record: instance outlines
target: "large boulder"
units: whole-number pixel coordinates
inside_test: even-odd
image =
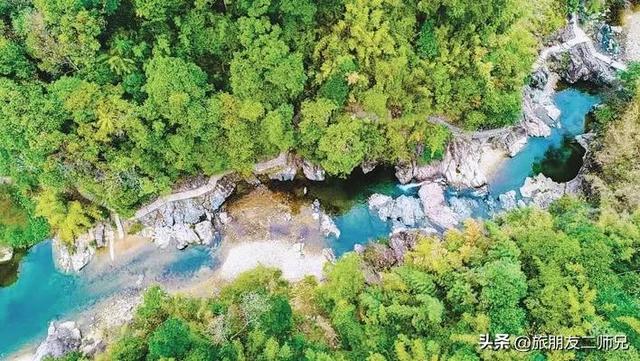
[[[390,217],[394,223],[398,223],[408,227],[416,227],[424,223],[425,216],[419,199],[404,195],[402,195],[395,199]]]
[[[406,184],[412,181],[414,173],[413,175],[414,168],[412,164],[408,163],[404,163],[395,166],[395,175],[398,180],[401,184]]]
[[[368,202],[368,206],[370,210],[377,213],[380,219],[385,220],[391,218],[392,209],[394,205],[394,201],[392,197],[386,195],[380,194],[374,194],[369,197]]]
[[[312,213],[312,217],[319,222],[319,227],[321,232],[327,237],[332,236],[339,239],[341,233],[331,217],[322,210],[319,200],[315,199],[311,206]]]
[[[499,204],[500,208],[507,211],[513,209],[517,207],[517,199],[516,197],[517,195],[515,190],[512,190],[498,196]]]
[[[113,228],[110,224],[104,223],[98,223],[93,229],[93,234],[96,246],[98,248],[106,247],[115,240],[115,232]]]
[[[389,237],[389,243],[386,245],[379,243],[370,243],[365,246],[359,245],[354,245],[354,251],[362,255],[365,262],[365,270],[370,267],[374,273],[384,271],[393,266],[400,264],[404,261],[406,253],[414,249],[421,235],[435,234],[437,231],[430,229],[425,229],[407,230],[403,229],[392,232]],[[371,281],[366,282],[372,284],[378,283],[380,277],[371,277]]]
[[[366,160],[361,164],[361,168],[364,174],[370,173],[371,172],[377,167],[378,163],[378,162],[370,160]]]
[[[325,181],[325,173],[324,169],[320,166],[312,163],[306,160],[302,161],[302,167],[303,173],[308,180],[315,181]]]
[[[298,167],[294,164],[288,164],[283,167],[273,171],[268,174],[269,179],[273,180],[284,181],[290,181],[294,180],[296,176],[298,171]]]
[[[183,249],[192,244],[196,244],[200,243],[200,239],[190,224],[175,224],[171,230],[173,239],[178,249]]]
[[[582,43],[571,48],[566,52],[556,57],[557,62],[564,65],[560,70],[563,79],[572,84],[581,81],[591,82],[597,84],[608,84],[613,82],[615,78],[615,74],[608,65],[600,60],[596,55],[592,46],[586,43]]]
[[[94,256],[96,252],[96,249],[93,243],[93,239],[90,238],[90,233],[87,233],[78,237],[72,246],[62,241],[58,237],[54,237],[52,242],[53,250],[54,263],[60,271],[69,273],[72,272],[78,272],[88,264]]]
[[[423,206],[425,216],[434,225],[443,229],[454,228],[458,223],[458,218],[456,214],[448,205],[445,198],[444,188],[439,183],[424,183],[419,190],[419,196]]]
[[[554,201],[562,197],[565,193],[565,184],[561,183],[557,183],[542,174],[539,174],[534,177],[528,177],[525,181],[524,185],[519,189],[525,203],[535,205],[541,208],[546,208]]]
[[[442,161],[434,161],[430,163],[425,165],[418,165],[414,167],[413,172],[413,177],[418,181],[430,181],[439,180],[445,177],[442,170]]]
[[[385,195],[375,194],[369,197],[368,204],[369,208],[372,212],[376,212],[379,218],[384,221],[391,220],[395,228],[403,226],[413,227],[421,226],[424,222],[425,218],[419,199],[403,195],[395,199]]]
[[[54,321],[50,323],[46,339],[39,345],[33,358],[34,361],[42,361],[46,356],[55,357],[61,357],[71,352],[78,351],[82,342],[82,336],[80,331],[75,322],[71,321],[61,322],[59,323]]]
[[[205,220],[201,222],[196,224],[195,225],[194,230],[201,243],[205,245],[210,245],[214,243],[216,238],[216,231],[214,228],[213,223],[209,220]]]
[[[112,226],[108,223],[100,222],[83,234],[79,236],[70,244],[63,242],[57,236],[52,239],[54,262],[57,268],[64,272],[78,272],[88,264],[93,258],[98,248],[106,247],[111,242],[115,239],[115,232]]]
[[[448,202],[450,208],[455,214],[459,222],[472,217],[474,209],[477,209],[479,206],[479,201],[473,198],[469,197],[451,197]]]
[[[326,237],[331,236],[336,238],[340,238],[341,233],[337,226],[331,217],[325,213],[320,214],[320,229]]]
[[[448,144],[442,164],[442,169],[447,181],[451,186],[462,189],[467,188],[476,188],[484,186],[487,182],[487,177],[481,165],[484,144],[481,140],[476,140],[461,136],[453,140]]]

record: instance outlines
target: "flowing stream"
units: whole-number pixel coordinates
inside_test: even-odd
[[[68,318],[108,297],[140,286],[144,274],[144,282],[161,282],[165,284],[188,279],[203,268],[214,268],[217,262],[216,254],[206,247],[190,247],[183,252],[154,250],[151,244],[143,245],[129,257],[118,257],[115,263],[93,262],[77,275],[69,275],[58,272],[53,265],[51,242],[47,241],[32,248],[21,259],[18,270],[18,276],[6,267],[16,268],[14,264],[0,267],[0,306],[0,360],[15,351],[44,337],[48,323],[52,320]],[[524,149],[515,157],[505,160],[489,184],[489,195],[480,198],[470,192],[457,192],[450,190],[447,195],[449,201],[470,200],[476,204],[470,215],[474,217],[485,217],[489,215],[487,201],[506,191],[519,189],[526,177],[540,171],[558,181],[565,181],[574,177],[582,164],[583,149],[575,144],[574,137],[584,132],[585,116],[600,99],[596,96],[571,88],[556,93],[555,100],[562,113],[559,128],[553,128],[551,137],[530,139]],[[302,203],[319,199],[323,207],[333,218],[341,233],[340,238],[326,240],[337,256],[352,250],[355,243],[363,244],[387,236],[391,230],[391,225],[368,212],[367,199],[371,194],[380,193],[396,197],[402,194],[416,195],[419,187],[399,186],[391,169],[379,168],[366,176],[358,170],[346,180],[330,179],[324,182],[297,181],[271,184],[272,188],[284,192],[292,192]]]

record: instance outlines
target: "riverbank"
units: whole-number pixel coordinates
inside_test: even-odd
[[[389,235],[390,222],[372,216],[366,204],[367,195],[358,194],[356,203],[348,197],[342,205],[331,207],[331,212],[324,212],[324,201],[317,203],[308,198],[307,193],[313,194],[313,187],[304,186],[299,190],[305,197],[288,197],[259,184],[261,178],[289,181],[301,172],[309,179],[324,179],[324,173],[298,158],[286,154],[255,168],[258,178],[247,179],[252,185],[247,195],[232,195],[241,180],[233,179],[228,175],[212,178],[202,184],[187,185],[176,195],[164,197],[146,207],[130,222],[129,227],[138,224],[142,228],[136,241],[102,242],[102,244],[111,244],[115,260],[102,249],[90,251],[90,247],[100,233],[100,240],[104,241],[113,231],[92,232],[93,238],[86,238],[84,244],[90,255],[87,259],[82,255],[83,269],[80,278],[92,280],[92,269],[103,267],[110,262],[129,262],[125,256],[129,251],[136,256],[153,258],[165,266],[153,268],[152,273],[129,269],[122,273],[115,273],[116,277],[87,285],[97,289],[122,289],[124,284],[133,285],[138,295],[149,284],[158,283],[176,292],[212,292],[218,284],[260,264],[281,268],[286,279],[297,280],[307,275],[320,277],[324,263],[332,257],[322,250],[329,245],[338,254],[352,250],[355,244],[368,242]],[[531,102],[529,118],[525,116],[521,124],[504,130],[483,132],[488,137],[479,139],[473,134],[467,138],[463,136],[452,140],[438,173],[423,170],[433,168],[434,164],[418,169],[412,167],[408,180],[419,179],[427,173],[426,180],[439,177],[439,181],[462,189],[486,187],[499,167],[520,152],[533,134],[545,135],[543,124],[550,127],[558,116],[545,100],[541,102],[537,94],[548,92],[551,72],[536,72],[536,79],[545,79],[525,100]],[[443,189],[441,201],[453,207],[454,203],[464,209],[470,201],[462,196],[445,194]],[[98,302],[98,307],[109,311],[108,296],[91,294],[90,302]],[[415,205],[434,201],[428,197],[411,202]],[[581,58],[571,59],[575,63],[581,61],[582,66],[589,61]],[[470,217],[473,213],[462,209],[461,216]],[[543,111],[544,120],[541,124],[538,110]],[[177,256],[176,248],[187,250]],[[569,76],[578,76],[579,67]],[[530,198],[534,198],[535,189],[529,191]],[[359,189],[369,185],[358,183]],[[590,72],[582,75],[589,77],[594,76]],[[547,188],[547,182],[538,182]],[[95,253],[96,260],[89,262]]]
[[[273,191],[264,186],[258,186],[249,192],[236,198],[226,207],[222,215],[221,231],[225,240],[222,244],[214,247],[194,246],[182,251],[172,248],[160,249],[147,238],[136,236],[129,236],[115,243],[113,250],[116,258],[112,260],[109,250],[99,249],[93,261],[77,275],[57,275],[76,290],[64,298],[88,302],[88,306],[81,307],[74,305],[64,313],[55,315],[56,319],[73,319],[81,332],[83,340],[104,341],[112,337],[111,331],[130,321],[141,296],[150,285],[158,284],[172,293],[210,295],[223,284],[240,273],[254,268],[259,265],[280,268],[286,280],[296,281],[306,276],[321,277],[324,264],[332,259],[330,251],[326,250],[325,235],[330,229],[322,220],[328,217],[316,204],[288,198],[285,194]],[[31,343],[9,359],[20,359],[26,354],[32,355],[39,344]],[[52,292],[60,288],[53,283],[51,289],[45,288],[41,292]],[[50,254],[44,255],[51,262]],[[31,325],[43,329],[42,325]]]

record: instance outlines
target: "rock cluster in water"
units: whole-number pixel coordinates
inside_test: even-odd
[[[445,189],[443,184],[435,182],[425,182],[420,187],[419,193],[419,198],[403,195],[395,199],[389,196],[380,194],[375,194],[369,197],[368,202],[369,209],[376,214],[382,221],[391,221],[394,229],[401,229],[405,227],[430,229],[435,228],[442,230],[454,227],[459,223],[461,219],[466,218],[469,214],[467,207],[461,207],[456,211],[448,204],[445,198]]]
[[[218,210],[235,189],[236,176],[232,174],[219,177],[212,177],[208,183],[198,188],[172,194],[165,199],[161,198],[138,211],[133,219],[128,222],[132,224],[139,223],[143,229],[136,234],[149,238],[160,248],[174,246],[180,250],[194,244],[215,245],[220,238],[220,228],[225,222],[225,213]],[[54,237],[53,242],[56,267],[65,272],[77,272],[87,265],[94,256],[98,248],[104,247],[114,240],[115,232],[110,223],[101,222],[84,234],[76,238],[71,246]],[[249,182],[260,183],[256,176],[266,175],[271,180],[291,181],[301,172],[307,179],[314,181],[323,181],[326,173],[322,167],[289,153],[281,153],[279,157],[254,165],[254,176]],[[327,235],[339,236],[339,231],[329,216],[323,213],[318,215],[321,226]]]

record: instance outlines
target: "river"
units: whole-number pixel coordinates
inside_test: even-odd
[[[88,308],[109,296],[154,282],[167,284],[191,278],[198,270],[214,268],[218,262],[215,251],[202,247],[190,247],[181,253],[174,250],[158,251],[151,244],[137,245],[138,250],[112,264],[108,262],[93,262],[77,275],[69,275],[58,272],[53,264],[51,242],[46,241],[30,249],[20,262],[17,278],[0,289],[0,358],[40,340],[46,333],[47,324],[52,320],[66,318]],[[470,216],[485,217],[490,215],[490,199],[509,190],[517,190],[524,182],[525,178],[539,171],[559,181],[565,181],[575,176],[582,163],[583,151],[572,138],[584,132],[586,115],[599,100],[597,96],[578,90],[569,88],[555,94],[555,101],[561,111],[560,127],[552,129],[551,137],[531,139],[519,154],[504,161],[490,182],[488,195],[479,197],[471,193],[448,190],[448,201],[463,199],[474,203]],[[366,199],[375,192],[395,196],[403,194],[415,195],[417,188],[399,187],[391,169],[380,168],[366,175],[357,170],[348,180],[330,179],[324,182],[301,181],[271,184],[272,189],[293,194],[301,203],[319,199],[323,207],[333,218],[341,233],[339,238],[328,238],[327,243],[338,256],[353,249],[355,243],[363,244],[387,236],[392,226],[369,212]]]

